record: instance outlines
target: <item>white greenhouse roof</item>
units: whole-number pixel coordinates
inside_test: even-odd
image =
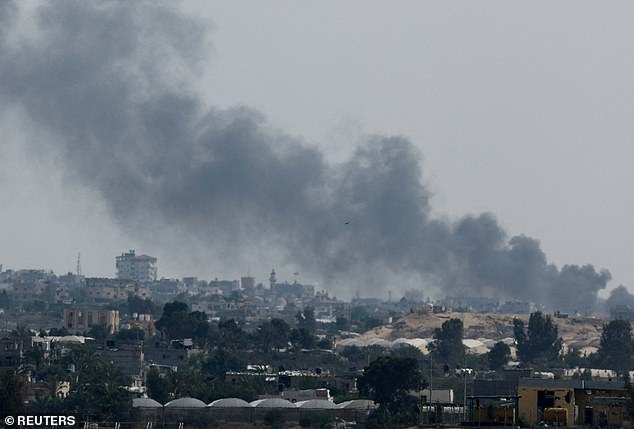
[[[279,398],[267,398],[263,399],[256,400],[250,403],[251,407],[262,408],[295,408],[295,405],[291,402],[287,400]]]
[[[189,397],[182,398],[176,399],[165,404],[165,408],[202,408],[207,407],[205,403],[198,399],[193,398]]]
[[[247,402],[242,399],[238,398],[224,398],[213,401],[207,407],[220,408],[238,408],[251,407],[251,405]]]
[[[295,406],[302,409],[336,409],[338,405],[328,400],[322,399],[312,399],[310,400],[302,401],[295,403]]]

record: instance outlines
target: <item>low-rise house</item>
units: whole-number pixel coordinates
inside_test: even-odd
[[[521,378],[518,386],[519,404],[519,418],[523,425],[533,426],[541,422],[562,426],[586,425],[595,426],[615,424],[622,425],[627,414],[627,402],[628,394],[622,381],[598,381]]]
[[[121,329],[131,329],[136,328],[142,330],[147,338],[154,336],[155,332],[155,323],[154,318],[152,314],[141,314],[133,313],[132,317],[128,318],[121,323]]]
[[[98,358],[106,363],[110,363],[121,370],[123,375],[132,376],[141,376],[144,365],[144,361],[143,340],[129,340],[107,339],[102,341],[96,341],[89,343],[88,347],[93,350]]]
[[[144,352],[144,361],[147,366],[167,367],[177,371],[179,366],[186,365],[190,357],[203,352],[203,350],[194,348],[192,339],[184,339],[182,340],[173,340],[169,345],[165,343],[159,342],[150,345],[146,344]]]

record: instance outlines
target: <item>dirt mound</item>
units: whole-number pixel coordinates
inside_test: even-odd
[[[508,314],[488,314],[448,312],[449,313],[410,314],[403,317],[391,324],[378,327],[367,332],[362,335],[363,339],[381,338],[387,340],[394,340],[398,338],[428,338],[432,337],[434,329],[438,328],[446,321],[452,318],[457,318],[463,321],[465,330],[464,338],[483,338],[495,340],[500,340],[507,337],[513,337],[513,319],[518,318],[528,324],[528,315]],[[599,343],[603,325],[606,321],[601,319],[582,317],[570,317],[566,318],[554,317],[553,319],[559,330],[560,335],[568,346],[578,349],[584,347],[591,346],[596,347]]]

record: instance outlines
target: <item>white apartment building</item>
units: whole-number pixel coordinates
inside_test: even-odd
[[[117,273],[116,275],[118,279],[134,280],[138,282],[146,282],[155,281],[157,278],[157,258],[146,255],[136,255],[134,250],[130,250],[129,252],[123,253],[119,256],[116,257],[116,265]]]

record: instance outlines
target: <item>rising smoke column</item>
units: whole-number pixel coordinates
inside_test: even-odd
[[[223,110],[208,107],[187,84],[203,68],[207,25],[172,8],[152,3],[61,1],[42,5],[34,11],[37,34],[21,34],[15,24],[19,15],[16,3],[0,2],[0,110],[19,110],[49,137],[38,143],[37,150],[63,159],[69,175],[100,194],[124,231],[146,237],[171,228],[189,240],[198,240],[230,261],[238,261],[248,248],[267,245],[283,260],[334,288],[383,295],[386,288],[396,289],[414,286],[439,289],[448,294],[538,301],[566,311],[588,311],[594,307],[598,291],[605,288],[611,276],[607,271],[598,272],[591,266],[565,265],[561,270],[549,263],[537,240],[520,235],[509,238],[492,214],[468,215],[454,222],[431,218],[430,193],[422,183],[422,156],[405,137],[371,136],[346,162],[331,165],[318,149],[271,127],[261,113],[245,107]]]

